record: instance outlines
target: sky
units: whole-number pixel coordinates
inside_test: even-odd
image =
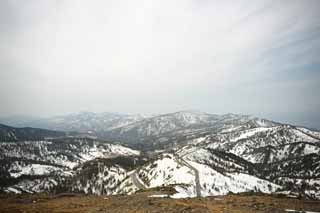
[[[83,111],[139,113],[164,113],[190,109],[219,114],[228,113],[238,113],[247,114],[320,129],[320,0],[284,0],[280,1],[224,0],[110,0],[106,1],[58,0],[0,0],[0,116],[20,115],[47,116]]]

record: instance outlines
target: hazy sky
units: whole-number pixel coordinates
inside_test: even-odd
[[[229,112],[248,114],[320,128],[320,0],[237,1],[191,0],[110,0],[104,1],[56,0],[0,0],[0,115],[25,114],[45,116],[75,112],[83,110],[96,111],[155,113],[192,109],[214,113],[225,113]]]

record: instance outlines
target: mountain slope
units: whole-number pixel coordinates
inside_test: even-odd
[[[145,152],[146,156],[135,150],[95,139],[74,138],[72,137],[28,142],[17,138],[18,142],[0,142],[0,155],[2,188],[7,191],[18,192],[25,191],[29,192],[48,191],[64,192],[68,191],[92,194],[130,194],[138,190],[145,190],[146,188],[167,186],[174,187],[177,192],[173,197],[181,197],[219,195],[223,195],[231,192],[235,193],[252,191],[270,193],[279,190],[292,192],[300,194],[306,194],[310,197],[319,197],[320,176],[319,172],[320,142],[318,131],[245,115],[228,114],[218,115],[189,111],[179,112],[139,119],[111,127],[117,119],[104,122],[110,129],[101,131],[104,127],[98,128],[96,134],[112,141],[116,140],[123,144],[128,144]],[[91,124],[97,127],[91,119],[93,115],[89,114],[86,120],[86,114],[80,115],[84,119],[70,121],[78,121],[71,126],[88,130]]]
[[[130,171],[141,165],[147,161],[141,157],[137,155],[121,155],[112,158],[97,158],[93,160],[81,164],[74,169],[74,175],[66,179],[57,185],[58,186],[52,190],[61,190],[61,187],[73,192],[77,192],[89,194],[96,194],[100,195],[102,194],[106,195],[124,193],[129,193],[137,190],[131,182],[123,186],[123,183],[128,181],[129,177],[128,175]]]
[[[120,156],[136,156],[140,154],[139,152],[119,145],[110,144],[103,141],[99,141],[91,139],[63,138],[48,141],[14,142],[4,142],[0,143],[0,175],[1,183],[0,187],[2,190],[32,192],[39,192],[48,190],[72,176],[76,175],[75,168],[76,168],[84,163],[91,161],[97,158],[114,158]]]
[[[14,126],[22,127],[26,126],[36,128],[43,128],[61,131],[94,132],[104,131],[123,126],[143,119],[148,116],[137,114],[125,114],[105,112],[104,113],[82,112],[77,113],[65,115],[46,118],[40,119],[34,119],[22,117],[20,121],[16,117],[10,118],[11,117],[1,118],[2,122],[7,123]]]
[[[273,163],[268,164],[263,166],[263,175],[267,178],[271,180],[275,183],[282,185],[284,189],[294,193],[304,194],[310,198],[316,199],[320,199],[320,155],[312,153],[296,157],[296,158],[287,159]]]
[[[43,129],[33,128],[28,127],[22,128],[17,128],[0,124],[0,141],[17,141],[26,140],[42,140],[46,138],[49,138],[62,137],[66,136],[66,133],[59,131],[55,131]]]
[[[146,143],[155,147],[159,147],[163,148],[174,145],[172,144],[180,141],[183,146],[186,140],[199,135],[204,134],[223,131],[224,130],[236,129],[240,130],[264,126],[273,126],[278,125],[274,122],[268,121],[269,120],[255,118],[251,116],[231,114],[221,115],[210,114],[190,111],[183,111],[151,117],[137,122],[107,131],[101,133],[101,136],[108,139],[121,141],[130,144]]]
[[[137,114],[132,115],[128,114],[112,113],[106,112],[102,113],[84,112],[69,114],[68,115],[58,116],[42,119],[30,120],[30,119],[23,122],[15,122],[20,126],[26,126],[40,128],[45,128],[49,129],[62,131],[93,132],[105,131],[108,130],[126,125],[143,119],[148,116]],[[7,119],[8,121],[12,123],[12,119]]]
[[[141,140],[145,138],[157,137],[158,136],[170,133],[171,132],[188,128],[199,128],[210,125],[216,120],[216,117],[217,116],[203,113],[197,113],[185,111],[181,112],[166,114],[144,119],[138,122],[133,123],[119,128],[117,128],[105,133],[107,137],[118,137],[118,139],[127,140]]]
[[[211,133],[204,136],[201,136],[190,141],[187,143],[193,144],[200,140],[199,145],[211,148],[230,152],[254,163],[261,163],[265,161],[272,161],[273,157],[276,160],[280,160],[283,158],[288,158],[292,154],[296,154],[296,155],[304,153],[317,152],[319,145],[320,145],[319,140],[300,131],[293,126],[285,125],[280,125],[273,127],[264,127],[250,128],[245,130],[225,131],[215,133]],[[288,150],[295,151],[294,153],[288,151]],[[305,151],[301,150],[305,148]],[[272,156],[273,154],[278,156]],[[283,157],[280,156],[282,153]]]
[[[279,124],[280,125],[269,127],[258,127],[239,130],[239,127],[230,131],[223,131],[216,133],[210,133],[202,135],[187,142],[195,150],[205,150],[196,158],[203,159],[203,156],[211,156],[207,152],[212,149],[216,153],[220,151],[227,153],[226,156],[235,155],[242,159],[250,162],[254,169],[254,175],[268,180],[283,187],[283,190],[293,191],[299,194],[304,193],[311,197],[319,197],[318,189],[320,184],[319,173],[320,141],[317,137],[319,132],[309,130],[305,128],[301,129],[294,126]],[[234,165],[228,164],[227,169],[236,167]],[[242,161],[238,159],[234,162],[237,164]],[[210,164],[216,164],[213,160]],[[199,163],[206,163],[205,161]]]
[[[138,173],[140,178],[146,186],[151,187],[166,186],[173,185],[179,193],[174,196],[177,197],[191,197],[196,196],[196,177],[194,171],[189,168],[194,168],[198,173],[200,190],[202,196],[217,195],[223,195],[231,192],[235,193],[253,191],[261,191],[267,193],[274,191],[280,187],[272,183],[249,174],[250,173],[245,166],[240,166],[230,161],[226,161],[216,155],[208,156],[204,155],[203,150],[196,150],[198,158],[195,158],[194,152],[191,158],[186,155],[181,158],[187,163],[182,163],[177,156],[170,154],[163,154],[160,158],[155,161],[150,163],[139,169]],[[210,157],[216,158],[215,163],[210,162]],[[235,170],[229,169],[225,169],[231,166],[232,165]]]

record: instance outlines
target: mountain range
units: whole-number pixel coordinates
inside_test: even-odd
[[[123,126],[143,119],[147,117],[147,115],[133,114],[126,114],[103,112],[105,113],[96,113],[83,111],[83,112],[51,117],[47,118],[38,118],[23,116],[15,116],[0,118],[0,122],[13,126],[18,127],[25,127],[42,128],[54,130],[58,131],[62,131],[93,132],[104,131],[109,130]]]
[[[82,113],[37,120],[15,122],[19,128],[0,125],[0,165],[1,173],[0,190],[7,193],[36,192],[80,192],[90,194],[127,194],[153,187],[171,186],[177,191],[172,197],[186,197],[220,195],[250,191],[269,193],[278,193],[320,198],[320,132],[316,130],[282,123],[247,115],[231,114],[220,115],[191,111],[182,111],[173,113],[157,115],[132,115],[113,113]],[[2,123],[10,123],[1,119]],[[38,128],[51,129],[44,130]]]

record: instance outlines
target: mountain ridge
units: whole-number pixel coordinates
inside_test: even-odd
[[[0,187],[3,192],[77,192],[89,194],[131,194],[141,189],[137,184],[138,179],[146,189],[156,187],[174,187],[177,193],[171,196],[176,198],[200,196],[224,195],[228,193],[239,193],[251,191],[269,193],[287,192],[300,195],[303,190],[305,195],[314,198],[320,198],[320,166],[319,162],[320,156],[320,132],[310,129],[259,118],[247,115],[229,114],[221,115],[198,112],[180,111],[145,118],[105,131],[101,135],[93,133],[96,138],[89,134],[77,135],[66,137],[48,138],[29,140],[22,138],[13,142],[5,141],[0,142],[0,166],[3,182],[8,184]]]

